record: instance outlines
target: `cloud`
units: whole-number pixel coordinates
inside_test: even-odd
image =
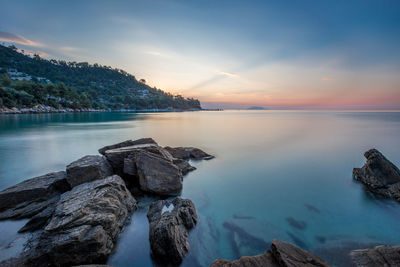
[[[3,41],[13,43],[30,46],[38,47],[43,46],[43,45],[37,42],[32,41],[21,36],[10,33],[0,31],[0,40]]]
[[[326,81],[330,81],[334,79],[330,77],[329,77],[322,77],[321,80]]]
[[[40,56],[41,57],[45,57],[50,56],[46,53],[41,51],[33,51],[24,49],[20,49],[18,50],[22,52],[22,50],[24,54],[31,55],[31,56],[35,55],[35,54]]]
[[[240,76],[234,73],[221,71],[221,72],[218,73],[229,77],[237,78]]]

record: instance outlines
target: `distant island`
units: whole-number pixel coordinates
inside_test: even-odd
[[[92,65],[86,62],[68,62],[60,60],[46,60],[36,54],[32,56],[24,54],[24,50],[18,50],[14,45],[8,46],[0,45],[0,111],[28,111],[21,113],[39,112],[117,110],[163,110],[167,111],[180,110],[197,110],[202,109],[199,100],[192,98],[185,98],[180,95],[173,95],[154,87],[147,85],[144,79],[137,80],[134,76],[123,70],[97,64]]]
[[[247,110],[266,110],[266,108],[259,106],[250,106],[252,107],[248,107]]]

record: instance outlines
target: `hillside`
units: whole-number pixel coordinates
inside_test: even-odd
[[[185,98],[179,95],[175,96],[159,89],[150,87],[142,80],[138,81],[134,76],[122,70],[96,64],[91,65],[86,62],[69,62],[58,60],[47,60],[36,55],[32,57],[24,54],[14,46],[7,47],[0,45],[0,106],[11,107],[28,107],[38,104],[43,104],[55,107],[87,108],[126,109],[142,110],[147,109],[201,109],[200,102],[192,98]]]

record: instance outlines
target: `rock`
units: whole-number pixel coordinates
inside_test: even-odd
[[[215,157],[206,153],[200,149],[192,147],[177,147],[173,148],[168,146],[164,148],[175,158],[186,160],[192,159],[196,160],[200,160],[203,159],[208,160],[213,158]]]
[[[57,198],[57,200],[42,211],[34,216],[18,231],[19,233],[36,231],[37,230],[42,229],[47,223],[53,214],[56,207],[56,202],[57,202],[59,198]]]
[[[22,254],[18,260],[23,262],[22,266],[68,266],[80,264],[105,263],[109,255],[112,251],[118,235],[126,221],[130,216],[130,212],[136,208],[136,202],[127,189],[123,180],[119,176],[115,175],[101,180],[97,180],[79,185],[75,187],[70,191],[62,194],[44,230],[33,236],[30,241],[32,245],[31,249]]]
[[[151,193],[161,195],[177,195],[182,189],[182,181],[183,179],[181,171],[178,167],[171,162],[163,158],[157,156],[152,153],[144,151],[138,151],[135,155],[135,159],[137,171],[139,179],[139,185],[141,190]]]
[[[108,162],[104,156],[90,155],[81,158],[75,161],[68,165],[66,169],[67,173],[67,178],[66,178],[68,182],[72,188],[80,184],[92,181],[98,179],[103,179],[113,174],[113,171],[111,166]]]
[[[221,259],[217,259],[210,267],[239,267],[254,266],[277,267],[293,267],[320,266],[318,267],[330,266],[324,261],[320,258],[315,255],[292,244],[285,242],[277,240],[273,240],[271,244],[271,249],[266,251],[264,254],[253,256],[246,256],[234,261],[230,261]]]
[[[370,267],[378,267],[382,266],[391,267],[400,266],[400,246],[392,246],[394,247],[386,246],[379,246],[369,249],[353,250],[350,254],[354,266],[361,267],[367,266]]]
[[[114,172],[118,174],[123,175],[124,174],[123,169],[124,171],[124,161],[129,155],[138,151],[141,150],[157,151],[159,150],[157,145],[153,144],[141,144],[137,145],[125,147],[124,147],[108,150],[104,153],[107,159],[113,168]]]
[[[132,146],[142,144],[153,144],[157,145],[157,143],[151,138],[142,138],[134,141],[130,140],[128,140],[112,145],[106,146],[98,150],[100,154],[105,155],[105,152],[108,150],[125,147],[130,146]]]
[[[172,264],[176,265],[180,264],[190,247],[187,239],[188,237],[188,230],[192,229],[196,224],[198,219],[194,205],[190,200],[177,197],[171,201],[165,200],[160,200],[152,203],[147,216],[150,223],[150,232],[149,236],[152,256],[155,260],[167,264]]]
[[[23,218],[32,216],[40,212],[50,204],[54,202],[54,198],[59,196],[62,193],[70,190],[70,186],[67,181],[65,172],[61,171],[62,172],[54,172],[27,180],[0,192],[0,219],[19,218]]]
[[[317,256],[292,244],[283,241],[277,240],[273,240],[271,246],[271,252],[274,258],[278,263],[281,266],[330,266],[326,262]]]
[[[278,265],[272,256],[270,251],[266,251],[264,254],[252,256],[244,256],[237,260],[231,261],[223,259],[218,259],[213,262],[210,266],[211,267],[250,267],[252,266],[256,267],[260,266],[265,267],[278,267],[281,265]]]
[[[196,168],[195,167],[190,165],[189,162],[186,161],[181,159],[174,158],[173,161],[173,162],[181,171],[183,175],[187,174],[188,172],[196,170]]]
[[[372,149],[367,151],[364,155],[367,160],[366,164],[361,168],[353,168],[353,176],[355,180],[362,182],[369,191],[375,194],[388,198],[393,198],[400,202],[400,170],[392,163],[383,156],[377,149]]]

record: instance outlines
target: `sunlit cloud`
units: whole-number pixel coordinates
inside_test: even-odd
[[[240,76],[234,73],[221,71],[221,72],[218,73],[229,77],[235,78],[237,78]]]
[[[36,42],[33,41],[18,35],[12,34],[13,33],[1,32],[0,30],[0,41],[19,44],[29,46],[38,47],[42,47],[43,45],[43,44]]]
[[[321,80],[324,81],[330,81],[334,79],[331,77],[322,77]]]
[[[22,50],[18,50],[20,51],[27,55],[33,56],[35,55],[39,55],[41,57],[46,57],[50,55],[46,53],[41,51],[33,51],[24,49],[20,49]]]
[[[58,49],[65,52],[74,52],[79,51],[79,48],[70,46],[60,46]]]

